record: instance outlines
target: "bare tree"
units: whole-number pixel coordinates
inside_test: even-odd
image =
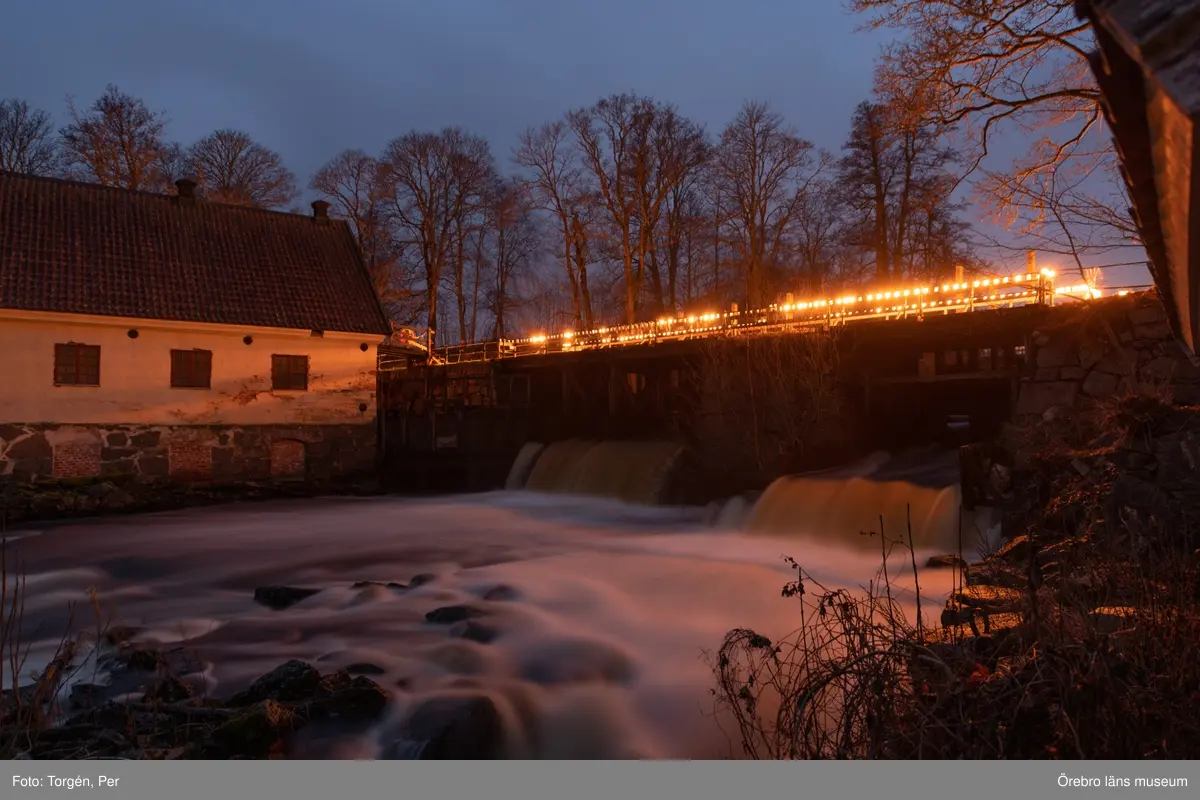
[[[691,182],[709,157],[709,146],[703,129],[695,123],[681,116],[673,106],[651,103],[641,109],[636,120],[632,156],[635,180],[632,189],[636,199],[638,227],[637,258],[642,274],[650,277],[654,309],[657,313],[669,305],[674,310],[677,300],[677,258],[669,259],[666,286],[657,261],[659,229],[673,198]]]
[[[45,177],[53,176],[59,172],[59,157],[50,116],[43,110],[32,108],[27,102],[17,99],[0,100],[0,170]]]
[[[877,281],[887,281],[891,276],[890,210],[889,205],[899,167],[893,145],[894,141],[892,133],[884,119],[884,109],[875,103],[863,102],[856,108],[851,125],[851,133],[845,145],[845,153],[839,164],[839,175],[852,207],[869,217]]]
[[[639,245],[637,230],[639,203],[635,188],[638,178],[636,165],[637,149],[643,140],[640,128],[645,126],[653,110],[653,101],[631,94],[619,94],[604,98],[591,107],[571,112],[568,117],[569,124],[576,137],[584,163],[596,183],[600,204],[605,210],[614,229],[624,270],[624,316],[627,323],[637,319],[637,306],[642,284],[644,263],[638,260]]]
[[[216,202],[270,209],[288,206],[298,195],[294,175],[286,168],[278,154],[258,143],[247,133],[229,129],[219,129],[197,141],[188,149],[186,157],[189,170],[195,175],[206,196]]]
[[[768,297],[767,272],[777,266],[800,197],[807,183],[816,176],[811,143],[798,135],[764,102],[747,102],[723,132],[715,156],[713,167],[713,185],[728,205],[730,215],[729,226],[740,253],[745,282],[747,302],[753,307],[764,305]]]
[[[876,279],[881,281],[896,280],[913,272],[910,248],[921,250],[926,257],[934,251],[919,239],[924,234],[935,235],[934,219],[951,218],[950,199],[959,181],[947,169],[957,156],[943,141],[945,132],[911,117],[897,107],[864,101],[855,111],[850,134],[838,171],[840,182],[853,210],[859,212],[859,230],[870,231],[870,244],[875,256]]]
[[[485,140],[452,127],[437,133],[412,132],[394,140],[385,148],[381,174],[386,186],[386,209],[389,219],[396,227],[403,243],[412,245],[418,266],[424,272],[429,343],[434,344],[439,320],[438,296],[445,270],[455,256],[456,230],[495,174],[489,146]]]
[[[796,256],[804,285],[810,291],[819,292],[826,288],[826,284],[832,273],[838,244],[844,224],[845,212],[845,194],[843,188],[833,178],[820,178],[809,183],[799,194],[794,215],[794,235]]]
[[[72,174],[82,179],[131,190],[159,190],[163,188],[162,165],[165,147],[162,137],[166,122],[164,115],[149,109],[143,101],[124,93],[114,85],[110,85],[87,109],[79,110],[72,100],[68,100],[68,115],[70,122],[60,132],[63,155]]]
[[[159,157],[155,163],[154,168],[157,173],[157,182],[162,190],[168,191],[181,179],[191,177],[186,148],[178,142],[166,142],[163,146]]]
[[[541,236],[533,210],[534,206],[529,187],[520,179],[508,179],[498,183],[490,198],[489,222],[494,282],[489,295],[490,308],[493,316],[493,336],[504,339],[508,334],[508,311],[512,302],[513,284],[524,266],[531,261],[541,246]]]
[[[414,291],[410,277],[400,264],[405,249],[397,241],[388,224],[386,204],[388,184],[381,172],[379,161],[360,150],[350,149],[339,154],[319,169],[310,182],[310,188],[331,204],[331,214],[349,222],[380,299],[392,318],[405,323],[415,322],[414,299],[418,293]]]
[[[561,237],[561,253],[570,291],[575,325],[593,327],[593,312],[588,280],[588,227],[585,222],[586,200],[591,191],[579,162],[579,153],[571,139],[571,130],[564,121],[555,121],[524,131],[513,157],[514,162],[524,170],[531,197],[538,207],[555,217]]]
[[[901,42],[886,48],[878,73],[880,91],[888,98],[905,103],[913,113],[937,127],[962,127],[967,137],[970,168],[980,173],[975,186],[1003,220],[1030,230],[1039,229],[1051,215],[1047,206],[1053,199],[1051,178],[1063,179],[1063,170],[1089,174],[1114,157],[1110,139],[1102,134],[1101,96],[1087,62],[1092,40],[1088,25],[1076,16],[1074,0],[991,0],[982,3],[957,0],[850,0],[853,10],[872,14],[871,25],[877,28],[898,28],[906,34]],[[1006,127],[1033,138],[1026,155],[1004,165],[990,166],[989,158],[996,138]],[[1106,198],[1080,204],[1091,210],[1115,203]],[[1129,231],[1118,230],[1116,236],[1123,238]]]

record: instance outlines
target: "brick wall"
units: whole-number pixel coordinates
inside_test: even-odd
[[[297,479],[306,477],[306,447],[303,441],[289,439],[274,441],[270,446],[271,474],[273,478],[288,479]]]
[[[101,445],[97,442],[75,442],[61,444],[53,447],[52,466],[52,476],[56,478],[78,478],[93,477],[100,474],[101,466]]]
[[[168,458],[171,478],[183,481],[211,481],[213,470],[213,446],[210,442],[197,438],[182,438],[170,442]]]

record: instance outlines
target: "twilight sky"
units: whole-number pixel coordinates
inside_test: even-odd
[[[413,128],[432,129],[453,123],[486,136],[504,163],[520,130],[616,91],[635,91],[673,102],[716,133],[748,97],[768,99],[817,145],[836,149],[845,137],[853,106],[870,94],[872,60],[882,39],[874,33],[854,33],[861,20],[847,14],[839,0],[383,0],[8,0],[0,43],[0,97],[21,97],[61,118],[66,94],[87,104],[111,81],[169,115],[169,136],[188,142],[219,126],[243,129],[280,153],[305,184],[312,170],[342,149],[354,145],[376,153],[386,141]]]
[[[8,0],[0,35],[0,97],[20,97],[63,120],[67,94],[86,106],[111,82],[168,114],[168,137],[186,144],[219,127],[240,128],[281,154],[304,188],[318,166],[348,146],[378,153],[387,141],[414,128],[430,130],[454,123],[488,138],[505,168],[519,131],[615,92],[633,91],[671,102],[716,134],[747,98],[769,100],[805,136],[823,148],[838,149],[847,135],[852,109],[871,91],[872,63],[887,34],[857,30],[865,20],[847,13],[840,0],[324,0]],[[1139,268],[1117,280],[1144,280]],[[1006,255],[1018,269],[1020,256]]]

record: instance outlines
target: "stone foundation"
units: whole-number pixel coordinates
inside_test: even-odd
[[[331,483],[372,473],[375,465],[376,425],[228,426],[151,426],[0,424],[0,480],[28,483],[56,479],[95,479],[161,483],[233,485],[248,482],[298,482]]]
[[[1015,415],[1017,419],[1042,416],[1056,409],[1071,409],[1090,402],[1102,401],[1137,390],[1143,392],[1151,389],[1163,393],[1164,399],[1186,405],[1200,403],[1200,368],[1171,332],[1164,308],[1154,291],[1082,303],[1071,315],[1056,315],[1056,326],[1033,334],[1032,371],[1022,382]]]

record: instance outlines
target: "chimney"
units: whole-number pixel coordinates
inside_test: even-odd
[[[328,220],[328,210],[331,204],[329,202],[321,200],[316,200],[311,203],[314,220]]]
[[[1027,266],[1026,268],[1027,274],[1037,275],[1038,273],[1036,263],[1036,251],[1031,249],[1027,253]]]
[[[198,184],[194,179],[188,177],[184,177],[175,182],[178,197],[183,200],[190,201],[194,199],[195,195],[195,190]]]

